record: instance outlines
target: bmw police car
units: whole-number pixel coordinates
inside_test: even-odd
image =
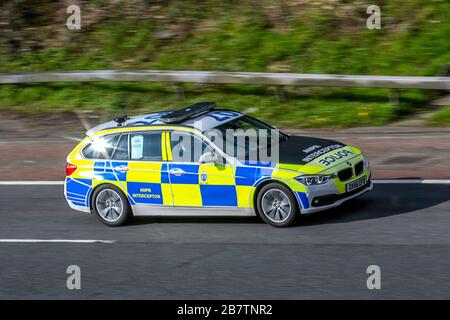
[[[256,119],[235,111],[216,109],[214,103],[201,102],[179,110],[161,112],[131,117],[118,118],[88,130],[87,135],[67,157],[65,188],[65,196],[70,207],[79,211],[94,213],[104,224],[111,226],[122,225],[133,216],[161,216],[170,215],[183,216],[218,215],[222,216],[259,215],[266,223],[278,227],[290,226],[300,214],[308,214],[335,207],[372,189],[371,174],[368,161],[358,148],[330,140],[310,137],[287,135]],[[232,133],[240,130],[244,133],[249,130],[267,133],[266,139],[237,139]],[[269,159],[258,155],[262,145],[268,146]],[[215,131],[215,136],[207,133]]]

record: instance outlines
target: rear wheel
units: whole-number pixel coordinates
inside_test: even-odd
[[[283,185],[278,183],[269,183],[260,190],[257,196],[257,209],[258,213],[265,222],[276,227],[287,227],[293,224],[300,212],[296,201],[293,194],[290,189]]]
[[[127,198],[121,190],[115,186],[111,185],[102,185],[96,189],[93,195],[93,209],[96,215],[101,222],[109,226],[119,226],[125,224],[131,216],[131,209]]]

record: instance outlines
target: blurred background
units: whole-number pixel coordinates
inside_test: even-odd
[[[416,0],[353,1],[349,0],[279,0],[209,1],[175,0],[170,1],[136,0],[55,1],[45,0],[3,0],[0,5],[0,73],[38,71],[109,69],[125,70],[130,69],[236,71],[345,74],[368,75],[442,76],[449,75],[450,41],[449,0],[422,1]],[[275,87],[254,85],[219,85],[156,83],[95,83],[85,83],[0,85],[0,112],[25,117],[43,116],[76,112],[90,113],[110,118],[112,114],[131,114],[178,107],[199,101],[216,101],[222,107],[240,110],[284,128],[379,126],[402,120],[417,120],[420,125],[450,125],[450,102],[442,91],[424,90],[398,90],[393,100],[391,90],[364,88]],[[68,5],[77,4],[81,10],[81,30],[69,30],[66,25]],[[366,7],[376,3],[381,9],[381,29],[368,30]]]
[[[450,71],[450,2],[446,0],[421,1],[415,0],[352,1],[348,0],[245,0],[241,1],[145,0],[98,0],[94,1],[66,0],[8,0],[0,3],[0,74],[27,72],[85,70],[174,70],[197,71],[264,72],[392,76],[448,76]],[[182,107],[200,101],[215,101],[219,107],[242,111],[291,133],[331,138],[360,147],[371,160],[375,178],[450,178],[450,97],[448,91],[442,90],[229,84],[178,83],[172,82],[97,82],[65,82],[0,84],[0,159],[3,169],[0,180],[61,180],[64,176],[62,170],[66,156],[88,128],[121,115],[132,115]],[[368,7],[374,4],[379,7],[381,16],[380,29],[368,29]],[[73,29],[73,10],[67,10],[75,4],[80,10],[80,29]]]
[[[87,299],[121,298],[142,299],[297,299],[301,298],[330,299],[420,299],[450,297],[450,138],[450,95],[444,90],[426,90],[254,85],[129,82],[106,82],[87,82],[0,84],[0,258],[0,283],[0,299],[52,298]],[[320,74],[393,76],[450,76],[450,0],[240,0],[174,0],[170,1],[136,0],[0,0],[0,81],[9,73],[70,70],[162,70],[307,73]],[[278,230],[251,218],[162,218],[136,220],[127,227],[109,228],[95,222],[93,216],[73,213],[64,199],[62,182],[65,176],[66,157],[91,126],[124,114],[132,115],[182,107],[198,101],[216,101],[219,107],[242,111],[292,133],[333,139],[360,147],[370,161],[376,186],[372,192],[334,210],[304,218],[296,227]],[[67,266],[77,264],[82,270],[82,291],[66,290]],[[368,265],[382,268],[382,290],[367,290]],[[81,11],[81,30],[70,30],[66,25],[69,5],[78,5]],[[381,30],[367,28],[368,5],[378,5],[381,11]],[[113,243],[68,243],[58,239],[82,241],[109,241]],[[51,239],[62,243],[39,243]]]

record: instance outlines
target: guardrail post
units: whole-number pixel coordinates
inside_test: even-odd
[[[181,83],[177,83],[175,84],[176,88],[176,94],[178,99],[183,100],[186,98],[185,89],[184,85]]]
[[[397,109],[399,107],[400,103],[400,93],[398,89],[392,89],[390,90],[389,99],[390,103],[394,105]]]
[[[276,86],[275,89],[275,94],[277,98],[281,101],[285,101],[286,99],[286,94],[284,88],[281,86]]]

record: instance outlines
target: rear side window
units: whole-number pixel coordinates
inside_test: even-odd
[[[92,140],[89,144],[84,147],[82,151],[82,155],[87,159],[110,159],[113,153],[113,152],[117,145],[120,135],[109,135],[111,136],[98,137]]]
[[[147,132],[143,133],[132,134],[130,137],[130,150],[131,160],[150,161],[162,161],[162,153],[161,146],[162,132]]]

